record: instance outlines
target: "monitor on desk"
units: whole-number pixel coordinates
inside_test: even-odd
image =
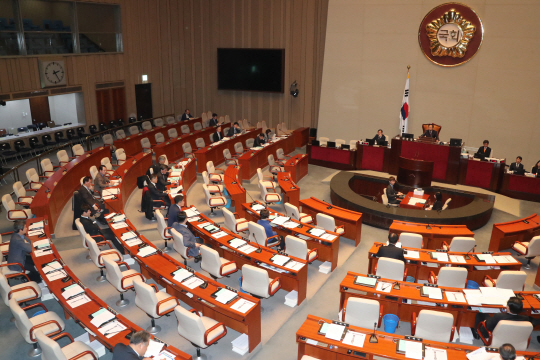
[[[369,144],[371,146],[375,145],[375,139],[372,139],[366,138],[366,140]]]
[[[314,146],[320,146],[320,142],[317,140],[312,140],[311,145]]]
[[[342,144],[341,147],[342,150],[350,150],[350,145],[346,144]]]
[[[414,139],[414,135],[410,133],[402,133],[402,138],[410,140],[413,140]]]
[[[334,141],[328,141],[327,144],[327,148],[335,148],[336,146],[336,142]]]
[[[376,143],[380,146],[388,146],[388,141],[379,141]]]
[[[462,139],[455,138],[451,138],[450,140],[450,144],[448,145],[453,146],[461,146],[462,142]]]

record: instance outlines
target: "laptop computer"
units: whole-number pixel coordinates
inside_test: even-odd
[[[336,146],[336,142],[334,141],[328,141],[327,144],[327,148],[335,148]]]
[[[311,145],[314,146],[320,146],[320,142],[317,140],[312,140]]]
[[[414,139],[414,135],[410,133],[404,133],[402,134],[402,138],[403,138],[407,139],[412,140]]]
[[[453,146],[461,146],[462,142],[462,139],[455,138],[451,138],[450,140],[450,144],[448,145]]]

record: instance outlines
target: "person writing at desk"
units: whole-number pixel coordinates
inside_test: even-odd
[[[31,255],[33,250],[30,239],[26,236],[27,232],[26,220],[16,220],[14,223],[14,230],[10,239],[8,251],[8,264],[18,263],[24,268],[22,269],[17,265],[8,265],[9,270],[20,272],[28,271],[28,276],[29,280],[38,283],[42,281],[39,273],[36,269]]]
[[[394,188],[396,181],[395,177],[391,176],[389,179],[389,184],[386,190],[386,194],[388,199],[388,202],[392,204],[398,204],[402,201],[397,199],[397,197],[401,197],[404,195],[400,192],[396,192]]]
[[[229,129],[228,134],[229,137],[233,137],[232,136],[241,134],[242,131],[238,122],[234,122],[233,126]]]
[[[484,140],[483,142],[483,146],[479,148],[476,154],[474,155],[478,155],[475,157],[482,159],[489,158],[491,154],[491,148],[487,145],[489,145],[489,141],[488,140]]]
[[[213,142],[217,142],[223,139],[222,128],[221,126],[218,126],[215,133],[213,133],[212,138]]]
[[[186,121],[191,119],[194,117],[190,114],[190,110],[188,109],[187,108],[181,118],[181,121]]]
[[[112,360],[153,360],[150,358],[144,356],[149,346],[150,336],[148,332],[143,330],[133,333],[130,339],[129,345],[126,345],[120,342],[115,345],[113,349],[113,356]]]
[[[110,186],[110,182],[106,177],[107,169],[105,165],[100,165],[98,174],[96,174],[94,181],[94,185],[95,189],[99,194],[101,197],[103,191],[106,187]]]
[[[215,112],[214,114],[213,112],[212,117],[209,122],[209,126],[214,127],[212,126],[217,126],[218,124],[218,116]]]
[[[198,263],[201,259],[199,246],[200,248],[201,244],[196,240],[200,239],[195,237],[193,233],[188,229],[187,224],[187,215],[185,211],[178,212],[177,222],[173,223],[172,228],[182,235],[183,239],[183,243],[186,248],[188,248],[188,255],[195,258],[195,263]]]
[[[105,209],[103,204],[98,202],[94,196],[94,186],[91,181],[91,177],[87,176],[83,178],[83,183],[79,190],[79,194],[81,199],[83,203],[89,205],[92,210],[91,215],[93,216],[99,214],[96,219],[99,223],[107,224],[107,223],[103,215],[109,212],[109,210]]]
[[[262,225],[265,230],[267,239],[269,238],[278,235],[273,230],[270,223],[269,219],[270,213],[268,209],[264,209],[260,211],[260,218],[257,222],[257,224]],[[278,246],[280,250],[284,250],[285,246],[284,241],[282,237],[279,237],[279,241],[278,238],[273,238],[268,244],[269,247],[277,242],[279,242],[279,246]]]
[[[261,146],[266,143],[265,138],[265,137],[264,133],[260,133],[255,139],[254,141],[254,145],[252,146],[257,147]]]
[[[383,133],[383,130],[381,129],[379,129],[377,135],[374,136],[373,140],[375,140],[375,144],[379,145],[383,145],[386,141],[386,137]]]
[[[419,137],[435,138],[437,140],[439,140],[439,137],[437,131],[433,130],[433,125],[429,124],[431,125],[428,125],[428,130],[426,130],[426,132]]]
[[[168,182],[169,168],[167,165],[161,165],[160,174],[159,172],[157,186],[158,190],[162,191],[166,191],[167,186],[171,184],[171,182]]]
[[[521,156],[517,156],[516,161],[510,165],[509,171],[513,171],[514,174],[520,175],[524,175],[525,171],[524,169],[524,165],[520,162],[522,162],[522,158]]]
[[[390,258],[398,260],[405,262],[404,250],[396,245],[398,241],[399,237],[397,233],[391,233],[388,237],[388,245],[382,246],[378,249],[376,256],[379,258],[383,257]]]
[[[181,211],[182,206],[185,206],[184,198],[183,195],[179,194],[174,197],[174,202],[175,204],[170,207],[167,215],[168,217],[168,222],[167,226],[170,227],[176,222],[177,222],[178,215]]]
[[[540,175],[539,171],[540,167],[540,160],[539,160],[534,167],[533,167],[531,172],[534,174],[538,175],[536,176]]]

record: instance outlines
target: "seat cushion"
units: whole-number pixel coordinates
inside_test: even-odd
[[[222,206],[226,204],[226,201],[224,197],[214,197],[209,200],[209,205],[212,206]]]
[[[317,257],[317,252],[314,251],[314,252],[309,253],[308,263],[309,262],[310,262]]]
[[[17,265],[17,270],[10,270],[8,266],[4,266],[0,268],[2,272],[2,274],[6,276],[9,275],[17,273],[20,273],[21,271]],[[26,270],[25,273],[27,274],[30,272]],[[8,262],[2,262],[2,264],[6,264]]]
[[[8,252],[9,247],[9,243],[3,243],[5,244],[0,244],[0,252]]]
[[[232,264],[227,265],[223,267],[222,273],[227,273],[231,271],[237,270],[237,266],[236,263],[232,263]],[[221,263],[222,265],[228,262],[230,261],[223,258],[220,258]]]
[[[485,282],[485,286],[488,287],[493,287],[497,284],[493,282],[486,278],[484,282]]]
[[[239,231],[244,231],[248,229],[248,222],[243,222],[237,225],[238,232]],[[246,220],[243,218],[239,218],[241,219],[237,219],[237,223]]]
[[[300,213],[301,222],[304,223],[309,223],[313,222],[313,221],[312,217],[307,215],[308,214],[302,213]]]
[[[24,220],[31,217],[31,210],[27,209],[15,209],[17,210],[13,212],[9,215],[11,219],[20,220]],[[26,216],[24,215],[25,213],[26,215]]]
[[[207,186],[210,193],[219,193],[217,192],[223,193],[223,185],[211,185],[211,184]]]
[[[97,359],[97,353],[94,352],[91,347],[82,342],[78,341],[76,341],[62,348],[62,352],[63,352],[67,359],[71,359],[77,355],[86,351],[91,351],[95,354]],[[89,354],[79,358],[81,360],[91,360],[94,358]]]
[[[123,284],[125,288],[127,288],[133,286],[133,281],[142,279],[138,276],[134,276],[124,280]],[[130,269],[122,272],[122,277],[138,273],[137,271],[133,269]]]
[[[18,291],[12,294],[12,298],[16,299],[17,302],[23,302],[29,299],[35,298],[36,297],[35,292],[29,289],[24,289],[26,290]],[[41,297],[42,293],[40,288],[37,284],[36,282],[32,281],[30,282],[23,283],[16,285],[12,286],[11,289],[12,291],[26,287],[30,286],[31,287],[35,289],[38,295],[38,298]]]
[[[443,246],[443,250],[448,250],[448,247],[447,246],[443,244],[442,248]]]
[[[173,309],[177,304],[177,301],[172,299],[160,305],[159,310],[162,313],[169,310]],[[158,302],[170,297],[170,295],[166,293],[159,291],[156,294],[156,295]]]
[[[222,180],[222,179],[221,175],[217,174],[212,174],[214,175],[210,175],[210,180],[213,181],[221,182]]]
[[[527,249],[529,244],[529,242],[522,242],[522,244],[516,243],[514,243],[513,248],[515,250],[521,254],[524,255],[527,253]]]
[[[209,343],[214,339],[223,333],[225,329],[223,328],[225,327],[222,326],[218,327],[209,333],[207,340]],[[208,317],[202,316],[201,319],[203,323],[205,330],[209,329],[218,323],[218,322]],[[199,345],[204,345],[204,347],[208,347],[206,345],[202,344]]]
[[[31,204],[31,203],[33,199],[34,198],[24,198],[19,202],[27,204]]]
[[[64,321],[54,312],[49,312],[29,318],[29,320],[33,326],[41,324],[51,320],[53,320],[59,323],[61,327],[60,331],[64,331],[65,327]],[[52,323],[39,328],[46,336],[59,330],[57,325],[54,323]]]
[[[281,196],[280,198],[279,194],[267,194],[265,200],[267,202],[277,202],[281,201]]]

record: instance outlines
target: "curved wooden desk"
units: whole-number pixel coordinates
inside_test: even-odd
[[[60,255],[51,241],[51,247],[53,254],[37,257],[32,253],[33,260],[43,280],[50,291],[55,297],[64,310],[66,320],[71,318],[90,334],[91,340],[96,339],[111,351],[117,343],[129,344],[129,340],[125,338],[128,333],[143,330],[120,314],[117,313],[111,308],[100,298],[82,284],[75,274],[68,266],[64,264]],[[101,308],[106,308],[117,315],[117,320],[127,327],[127,329],[116,334],[109,338],[100,333],[97,327],[91,324],[89,316]],[[74,308],[69,305],[67,301],[62,295],[62,289],[78,282],[85,290],[85,294],[91,301],[83,304]],[[66,284],[59,279],[52,281],[48,280],[42,269],[43,265],[55,260],[63,264],[63,268],[71,278]],[[171,346],[166,346],[166,350],[176,355],[175,359],[193,359],[190,355],[183,352]],[[26,221],[28,226],[33,223],[47,218],[35,218]],[[44,228],[47,237],[50,238],[49,228],[46,224]],[[40,240],[37,236],[29,237],[32,242]],[[152,336],[156,341],[158,339]]]
[[[300,200],[300,204],[302,205],[302,212],[310,215],[315,221],[317,213],[322,213],[331,216],[335,219],[336,225],[340,226],[343,225],[345,231],[343,236],[355,240],[355,246],[358,246],[361,240],[362,217],[362,213],[357,212],[336,206],[315,198],[311,197],[312,198]]]
[[[284,167],[285,171],[290,173],[292,178],[294,182],[300,181],[303,177],[307,175],[308,173],[309,158],[307,154],[298,154],[293,156],[284,163]]]
[[[310,128],[308,127],[301,127],[303,128],[298,128],[294,130],[292,134],[294,138],[294,145],[296,148],[300,148],[307,144],[309,140],[309,132]]]
[[[239,179],[239,174],[241,170],[241,166],[229,165],[225,171],[224,185],[230,197],[232,202],[231,206],[234,206],[235,210],[238,214],[240,218],[244,218],[244,210],[242,204],[246,202],[246,190],[242,185]]]
[[[401,184],[418,188],[428,187],[431,186],[434,162],[407,158],[400,156],[399,159],[399,165],[397,177],[397,181]]]
[[[278,148],[282,148],[285,154],[287,154],[294,151],[294,136],[289,136],[285,138],[281,137],[276,141],[272,142],[260,150],[249,150],[237,159],[242,167],[241,170],[241,179],[249,181],[256,173],[258,168],[264,169],[268,164],[268,155],[272,154],[276,160],[276,152]]]
[[[292,180],[292,175],[288,172],[279,172],[277,175],[278,184],[281,189],[283,194],[284,194],[285,198],[284,202],[288,202],[292,204],[297,207],[299,206],[300,189],[298,185]]]
[[[419,258],[415,258],[405,255],[407,261],[405,265],[407,272],[407,276],[411,276],[417,280],[428,280],[431,271],[438,274],[440,268],[444,266],[456,266],[468,269],[468,280],[472,280],[481,284],[487,274],[492,278],[497,278],[501,271],[508,270],[520,271],[521,267],[521,263],[516,260],[509,262],[489,264],[485,262],[477,260],[474,256],[483,253],[469,253],[471,259],[467,260],[463,263],[448,261],[441,261],[433,259],[430,254],[436,252],[432,250],[410,248],[404,247],[404,249],[419,252]],[[387,243],[375,242],[368,253],[369,262],[368,269],[369,273],[374,274],[378,260],[376,256],[378,249]],[[465,256],[467,253],[463,252],[446,252],[447,255]],[[512,256],[509,252],[497,252],[492,255],[505,255]],[[480,270],[475,267],[481,267],[486,269]]]
[[[504,173],[502,179],[500,190],[501,194],[514,198],[519,199],[530,201],[540,202],[540,179],[535,177],[530,177],[522,175],[518,175],[506,173]]]
[[[509,222],[493,224],[493,227],[489,247],[489,251],[499,251],[505,249],[510,249],[516,241],[527,242],[535,236],[540,235],[540,216],[534,214],[527,217]]]
[[[110,146],[102,147],[86,152],[82,155],[72,160],[67,164],[58,169],[54,174],[45,181],[43,186],[37,191],[30,206],[32,213],[39,217],[47,217],[49,220],[49,228],[53,236],[55,231],[56,224],[66,204],[71,200],[74,191],[78,190],[81,186],[80,181],[82,177],[90,175],[89,169],[92,166],[100,167],[101,163],[101,159],[105,157],[110,158]]]
[[[442,249],[443,241],[450,245],[450,241],[455,237],[474,237],[474,233],[468,229],[466,225],[429,225],[430,229],[428,229],[428,225],[424,224],[411,222],[394,220],[389,229],[389,233],[393,233],[400,234],[404,232],[419,234],[423,236],[423,247],[426,249]]]

